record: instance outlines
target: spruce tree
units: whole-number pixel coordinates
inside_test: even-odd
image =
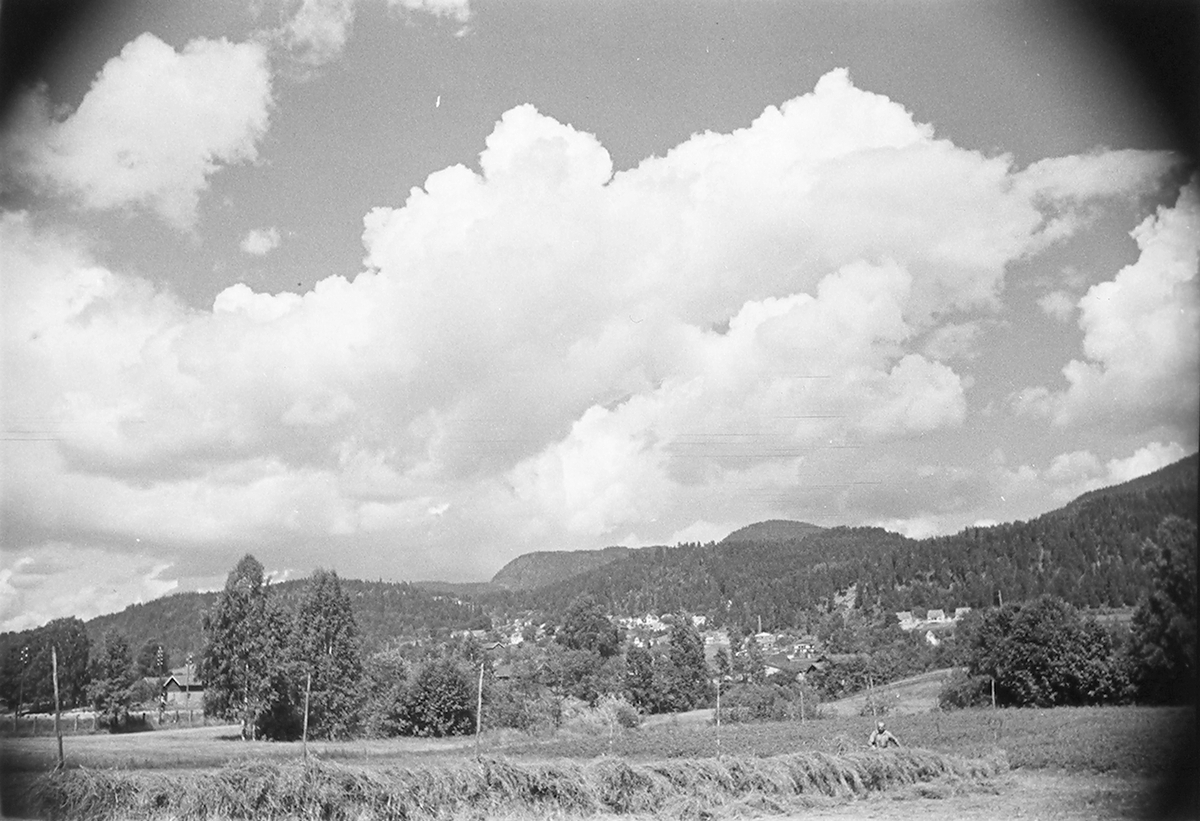
[[[687,615],[680,615],[671,629],[668,653],[656,671],[656,683],[661,694],[661,710],[675,712],[691,710],[702,705],[707,699],[709,687],[708,667],[705,659],[703,639]]]

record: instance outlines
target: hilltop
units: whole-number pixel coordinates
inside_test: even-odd
[[[729,544],[747,542],[785,542],[801,539],[807,536],[825,531],[826,528],[804,522],[788,520],[768,520],[746,526],[732,532],[722,540],[722,544]]]
[[[554,584],[627,557],[632,549],[620,546],[612,546],[597,550],[563,551],[545,551],[528,553],[517,557],[500,569],[491,580],[491,584],[500,588],[517,591],[531,590]]]

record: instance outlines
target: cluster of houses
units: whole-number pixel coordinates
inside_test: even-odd
[[[943,609],[930,609],[926,611],[924,618],[918,618],[913,611],[895,611],[900,628],[905,631],[924,629],[926,642],[935,646],[942,642],[936,633],[952,628],[971,611],[971,607],[957,607],[952,616],[948,616]]]

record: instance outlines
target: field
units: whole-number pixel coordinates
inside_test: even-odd
[[[884,790],[810,792],[803,803],[804,818],[983,818],[1008,816],[1019,810],[1032,817],[1123,818],[1147,813],[1159,776],[1172,770],[1178,749],[1194,740],[1194,714],[1190,711],[1129,707],[1040,710],[964,711],[890,716],[889,727],[907,747],[927,750],[915,759],[892,761],[899,774],[906,767],[938,778],[897,778]],[[686,718],[608,734],[561,733],[544,739],[506,733],[484,734],[476,760],[474,739],[411,739],[309,744],[321,777],[345,784],[357,777],[368,780],[354,790],[381,788],[377,781],[413,778],[422,785],[449,773],[460,787],[503,774],[521,795],[540,796],[524,815],[586,815],[615,813],[614,806],[585,796],[576,787],[581,780],[612,779],[651,794],[664,772],[712,772],[717,783],[743,779],[767,785],[694,804],[676,801],[668,814],[684,817],[757,814],[778,815],[798,811],[795,802],[777,797],[769,786],[782,768],[868,768],[879,765],[864,748],[871,718],[840,716],[815,721],[721,727],[719,745],[715,726]],[[232,727],[207,727],[115,736],[77,736],[66,739],[67,779],[91,778],[87,788],[98,794],[119,789],[112,780],[153,782],[160,789],[216,777],[291,779],[312,778],[313,768],[301,769],[299,743],[241,742]],[[6,739],[0,756],[6,815],[21,806],[20,798],[55,762],[53,738]],[[1008,760],[1006,766],[971,777],[937,770],[965,763]],[[456,808],[451,816],[479,817],[479,806]],[[656,804],[653,816],[669,804]]]

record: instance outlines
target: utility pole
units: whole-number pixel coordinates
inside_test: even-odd
[[[52,644],[52,671],[55,702],[55,713],[54,726],[57,739],[58,759],[57,770],[63,769],[64,765],[63,745],[60,718],[60,703],[56,648]]]
[[[720,757],[720,744],[721,740],[720,736],[721,718],[721,681],[722,677],[718,676],[716,682],[717,691],[716,696],[716,755],[719,760]]]
[[[485,658],[481,658],[480,665],[477,689],[477,709],[475,739],[475,753],[477,760],[480,755],[479,751],[482,717],[482,688],[484,672]]]
[[[311,689],[311,681],[312,677],[310,668],[307,674],[304,707],[302,738],[303,757],[307,761],[308,756],[307,747],[307,736],[309,720],[309,709]]]

